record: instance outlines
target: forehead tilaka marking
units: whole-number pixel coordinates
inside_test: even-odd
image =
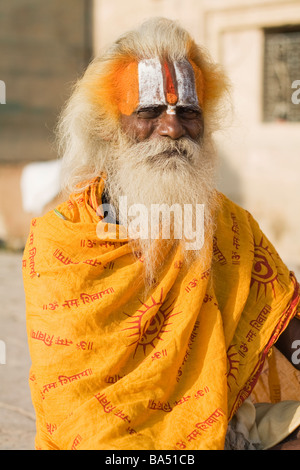
[[[158,58],[141,60],[138,65],[139,91],[139,107],[144,107],[156,105],[167,105],[167,113],[172,114],[176,114],[176,106],[186,106],[190,105],[199,107],[199,103],[196,91],[194,71],[192,66],[188,60],[184,59],[170,63],[165,62],[162,64]]]
[[[196,91],[195,79],[194,72],[193,68],[189,61],[185,59],[181,60],[183,61],[178,62],[174,62],[175,73],[177,81],[177,85],[179,92],[179,102],[182,104],[189,104],[199,106],[198,97]]]
[[[144,107],[153,105],[154,104],[161,105],[165,105],[164,86],[161,65],[159,59],[152,58],[154,59],[149,59],[140,61],[138,65],[139,91],[139,105]]]

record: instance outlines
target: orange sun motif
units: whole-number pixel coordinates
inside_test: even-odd
[[[161,336],[165,333],[171,332],[166,328],[172,325],[169,321],[171,317],[177,315],[182,312],[173,313],[175,298],[169,306],[163,309],[162,307],[163,289],[161,289],[160,298],[158,302],[151,295],[151,302],[147,304],[140,301],[142,305],[142,308],[138,310],[136,314],[132,316],[129,315],[124,312],[131,320],[129,323],[133,325],[121,331],[133,330],[132,334],[128,336],[133,338],[132,343],[128,346],[136,345],[133,356],[134,357],[139,347],[141,347],[145,356],[146,356],[147,345],[154,348],[158,340],[163,340]],[[152,308],[154,311],[153,315],[149,314]],[[145,315],[148,317],[145,322],[143,319]]]
[[[235,352],[229,353],[231,348],[233,348],[237,345],[232,345],[228,348],[227,355],[227,362],[228,360],[227,372],[226,377],[227,375],[227,383],[230,390],[231,392],[231,388],[228,381],[230,376],[231,378],[232,376],[237,386],[237,382],[236,380],[237,378],[235,374],[237,374],[238,368],[239,367],[235,367],[241,362],[238,360],[234,359],[234,355],[235,356],[238,354]]]
[[[268,260],[272,259],[273,254],[270,250],[268,245],[263,246],[263,236],[260,241],[259,245],[254,245],[254,257],[253,270],[251,276],[251,282],[250,287],[256,283],[257,283],[257,294],[256,298],[258,298],[261,289],[263,286],[265,295],[266,296],[268,285],[271,285],[274,297],[276,297],[275,288],[275,283],[278,282],[279,284],[278,276],[278,272],[273,269],[270,264]]]

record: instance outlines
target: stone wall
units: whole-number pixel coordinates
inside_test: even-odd
[[[6,105],[0,106],[0,162],[14,163],[23,161],[47,160],[56,157],[53,141],[53,131],[61,106],[69,94],[70,86],[82,72],[90,56],[86,19],[86,0],[53,0],[49,1],[31,0],[10,0],[0,3],[0,79],[6,83]]]

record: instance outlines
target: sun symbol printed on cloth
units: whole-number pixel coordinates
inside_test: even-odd
[[[275,287],[275,283],[279,283],[278,277],[280,273],[273,269],[273,268],[270,264],[270,260],[273,260],[273,254],[270,250],[268,244],[264,244],[264,237],[262,236],[260,241],[258,245],[254,243],[254,257],[253,268],[251,276],[251,281],[250,288],[257,282],[257,291],[256,300],[259,296],[261,288],[264,288],[264,293],[266,297],[268,286],[270,285],[272,289],[274,297],[276,297]]]
[[[122,330],[131,332],[132,333],[128,336],[134,340],[127,346],[129,347],[135,345],[133,357],[134,357],[140,347],[143,351],[144,355],[146,356],[148,346],[155,349],[157,342],[163,340],[162,335],[171,332],[169,328],[172,324],[170,318],[181,313],[181,311],[175,312],[175,299],[171,302],[172,303],[164,308],[162,300],[163,296],[163,289],[161,289],[160,297],[157,302],[152,295],[146,304],[139,300],[142,305],[142,308],[138,309],[135,315],[131,316],[124,312],[130,319],[129,324],[132,325]]]

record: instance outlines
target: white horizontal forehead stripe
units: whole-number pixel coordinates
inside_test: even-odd
[[[151,59],[147,59],[140,61],[138,65],[139,87],[139,105],[141,106],[162,105],[166,104],[164,92],[164,85],[162,69],[161,64],[158,58]]]
[[[179,62],[174,62],[174,67],[176,76],[178,91],[178,101],[177,105],[199,105],[195,86],[195,82],[194,71],[192,66],[188,60],[184,59]]]

